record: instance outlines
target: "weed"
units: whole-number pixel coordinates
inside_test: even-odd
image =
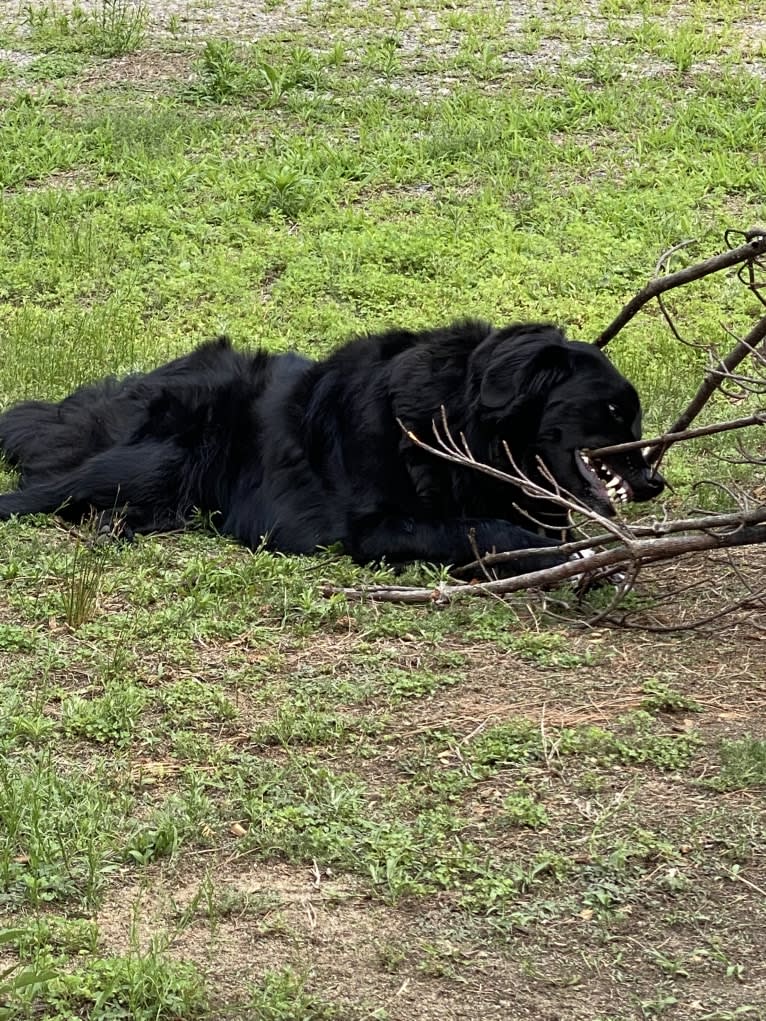
[[[325,711],[317,706],[308,705],[304,706],[290,704],[279,707],[272,722],[257,727],[254,734],[255,741],[265,744],[278,744],[283,746],[308,745],[335,745],[343,740],[349,733],[350,723],[337,714]],[[359,726],[359,721],[355,720],[357,734],[363,728]]]
[[[34,998],[43,990],[55,974],[52,970],[46,970],[35,966],[21,969],[13,964],[0,970],[0,1021],[10,1021],[16,1014],[13,1005],[14,1001],[18,1002],[19,997],[29,997]],[[3,929],[0,932],[0,946],[17,943],[23,934],[23,930]]]
[[[157,701],[166,711],[166,719],[173,722],[176,726],[208,725],[212,723],[222,723],[236,719],[238,715],[237,708],[218,685],[204,682],[201,678],[191,677],[173,683],[162,688],[157,697]]]
[[[735,790],[766,785],[766,740],[749,736],[743,738],[723,741],[720,748],[721,769],[718,775],[710,781],[719,790]]]
[[[463,956],[458,948],[447,942],[425,943],[419,948],[422,955],[416,969],[423,974],[437,978],[446,978],[455,979],[459,973],[458,969],[463,960]]]
[[[549,821],[548,814],[543,806],[527,793],[518,792],[507,795],[503,802],[503,820],[513,826],[526,827],[533,829],[538,829],[547,826]]]
[[[116,794],[103,785],[98,775],[86,778],[77,772],[54,767],[49,753],[45,751],[27,759],[0,762],[0,895],[7,904],[29,903],[36,906],[63,899],[75,898],[88,903],[94,903],[113,865],[115,852],[115,832],[121,812],[128,810],[130,798]]]
[[[201,977],[192,965],[174,960],[168,956],[162,940],[155,937],[144,952],[135,947],[128,955],[120,957],[95,957],[71,971],[58,968],[41,989],[33,987],[28,994],[20,996],[17,1002],[28,1005],[36,1012],[45,1010],[45,1017],[55,1021],[62,1021],[83,1014],[98,1021],[109,1021],[116,1018],[130,1018],[136,1021],[172,1021],[177,1018],[201,1018],[206,1014],[207,1002]]]
[[[543,852],[529,862],[504,864],[502,868],[485,866],[477,869],[470,881],[463,884],[461,903],[472,911],[482,914],[503,917],[509,916],[511,907],[521,896],[541,886],[550,880],[559,881],[566,875],[567,864],[561,856]]]
[[[377,72],[388,78],[396,74],[400,69],[401,65],[399,57],[400,42],[395,36],[387,36],[379,40],[375,40],[368,45],[364,60],[367,65]]]
[[[23,929],[19,929],[14,940],[15,947],[22,957],[30,959],[44,951],[73,955],[95,955],[99,945],[99,932],[95,923],[82,919],[51,915],[30,920]]]
[[[8,623],[0,623],[0,652],[15,651],[13,652],[32,651],[38,646],[39,639],[36,634],[21,626]]]
[[[198,66],[201,81],[195,94],[221,103],[240,95],[248,89],[250,84],[247,68],[242,61],[238,59],[234,45],[228,40],[213,40],[205,43]]]
[[[278,106],[288,92],[305,88],[314,89],[322,83],[322,66],[306,47],[295,46],[280,63],[271,62],[257,45],[247,50],[238,49],[230,40],[213,40],[206,43],[197,66],[199,78],[190,91],[190,97],[199,102],[231,103],[236,100],[249,100],[268,109]],[[336,66],[343,60],[343,52],[335,47],[327,61]]]
[[[408,955],[408,950],[399,940],[394,941],[386,941],[377,946],[376,951],[378,961],[383,971],[389,974],[397,974],[406,960]]]
[[[667,1013],[671,1009],[675,1007],[679,1002],[677,997],[673,995],[666,995],[651,999],[644,999],[640,1003],[641,1014],[643,1018],[655,1018]]]
[[[226,761],[228,757],[227,750],[208,733],[199,733],[195,728],[186,730],[171,730],[168,735],[172,753],[178,760],[191,763],[208,764],[219,764]]]
[[[641,708],[648,712],[702,712],[702,707],[696,700],[677,691],[659,679],[653,678],[646,681],[642,686],[642,691],[646,696],[641,703]]]
[[[292,218],[296,217],[310,202],[312,181],[298,166],[278,165],[263,168],[260,175],[257,204],[256,209],[262,215],[273,209],[278,210],[286,216]]]
[[[176,793],[151,812],[145,820],[135,822],[125,837],[120,851],[126,860],[140,866],[146,866],[164,858],[172,858],[184,843],[207,844],[214,834],[211,824],[217,821],[218,813],[204,789],[204,785],[192,773],[186,790]]]
[[[526,719],[515,719],[487,730],[474,741],[470,750],[470,760],[479,765],[492,767],[507,766],[513,764],[521,764],[542,758],[543,751],[539,728]]]
[[[145,694],[137,685],[123,681],[106,682],[103,695],[88,699],[78,695],[71,696],[62,703],[62,725],[66,733],[101,743],[112,743],[119,746],[129,743],[136,731],[145,702]]]
[[[471,761],[477,765],[497,768],[574,755],[584,756],[586,760],[607,764],[615,761],[638,764],[647,763],[666,770],[683,768],[691,759],[699,743],[694,734],[667,736],[652,732],[653,720],[648,714],[635,713],[622,719],[623,734],[617,735],[595,726],[550,728],[544,735],[537,726],[525,719],[516,719],[487,730],[473,742],[469,752]]]
[[[386,671],[383,678],[386,687],[394,700],[420,697],[432,694],[440,688],[452,686],[458,683],[459,678],[451,674],[440,674],[426,670],[406,670],[398,668],[393,668]]]
[[[31,81],[49,81],[73,77],[80,73],[85,65],[82,57],[72,53],[53,53],[38,58],[25,69],[25,78]]]
[[[143,825],[132,834],[128,836],[125,846],[125,854],[127,859],[140,865],[145,866],[163,857],[171,857],[177,849],[180,841],[180,836],[175,820],[167,816],[154,822]]]
[[[259,986],[251,988],[247,1006],[260,1021],[331,1021],[339,1016],[338,1009],[310,992],[307,987],[307,977],[289,969],[266,972]]]
[[[467,638],[490,640],[522,660],[544,667],[574,668],[589,663],[589,654],[578,654],[572,651],[571,645],[562,635],[545,631],[525,631],[518,627],[514,611],[501,605],[488,608],[478,614],[474,614],[468,625]]]
[[[709,57],[718,52],[725,41],[725,37],[719,33],[711,33],[709,28],[697,23],[681,23],[671,32],[658,33],[656,48],[658,55],[670,61],[679,72],[688,72],[694,64]]]
[[[57,723],[45,714],[43,706],[39,703],[30,707],[28,699],[22,699],[19,693],[15,693],[4,701],[4,714],[0,719],[0,747],[9,747],[15,744],[30,744],[42,747],[51,738],[57,729]]]
[[[240,808],[236,813],[245,817],[250,825],[247,837],[247,845],[268,857],[280,855],[294,861],[315,859],[333,865],[341,865],[368,876],[376,888],[393,901],[403,895],[453,885],[461,874],[472,874],[476,867],[472,851],[454,845],[453,835],[458,825],[455,816],[444,807],[423,811],[412,825],[398,819],[393,805],[391,813],[370,810],[364,788],[351,777],[334,774],[309,762],[293,759],[289,768],[261,768],[236,792]]]
[[[137,50],[144,40],[148,16],[147,5],[139,0],[99,0],[90,10],[75,3],[70,11],[61,11],[53,2],[41,4],[27,4],[23,10],[23,17],[31,41],[38,49],[59,52],[76,51],[111,56],[126,54]]]
[[[77,628],[91,619],[95,614],[105,568],[105,561],[103,549],[93,542],[78,539],[74,544],[68,566],[65,571],[65,590],[62,596],[62,607],[64,618],[70,627]]]

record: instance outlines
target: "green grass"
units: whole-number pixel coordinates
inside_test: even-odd
[[[739,739],[727,740],[723,742],[720,750],[721,770],[719,774],[713,781],[715,786],[723,790],[735,790],[752,787],[759,788],[766,785],[766,743],[764,739],[747,735]]]
[[[42,51],[91,53],[110,57],[133,52],[144,42],[148,10],[146,4],[138,0],[99,0],[90,10],[76,3],[68,10],[63,9],[54,2],[38,4],[30,3],[23,7],[23,22],[28,32],[27,37],[31,46]]]
[[[55,921],[33,924],[12,934],[20,952],[35,962],[33,968],[28,969],[28,983],[18,988],[19,1008],[42,1009],[51,1021],[62,1021],[79,1016],[108,1021],[115,1018],[134,1018],[138,1021],[171,1021],[178,1018],[200,1018],[205,1016],[207,1004],[201,977],[193,967],[174,961],[168,957],[166,944],[160,939],[153,939],[146,950],[134,945],[126,956],[98,957],[94,932],[86,926],[75,927],[72,923]],[[67,966],[69,953],[81,955],[84,961],[73,968]],[[14,1011],[8,1013],[8,1017],[24,1016]]]
[[[320,585],[395,580],[390,569],[360,569],[334,553],[299,560],[243,550],[200,530],[123,545],[37,519],[2,524],[0,565],[0,926],[0,1018],[233,1018],[255,1021],[442,1017],[445,1002],[490,1020],[558,1013],[575,1021],[753,1017],[766,997],[761,969],[764,885],[762,644],[739,632],[651,636],[566,628],[557,597],[445,607],[371,606],[321,598]],[[101,0],[84,8],[35,3],[1,22],[0,406],[27,396],[57,397],[95,376],[147,368],[222,330],[241,344],[322,354],[353,333],[395,323],[418,328],[461,316],[555,319],[581,339],[593,338],[647,279],[661,251],[689,236],[700,239],[673,266],[720,250],[724,229],[764,222],[764,44],[742,4],[552,1],[519,14],[513,5],[268,3],[247,31],[216,20],[226,6],[193,2],[183,14],[124,0]],[[647,432],[664,428],[698,384],[705,359],[676,342],[650,306],[609,347],[644,395]],[[756,300],[725,274],[675,294],[669,302],[686,335],[723,348],[761,312]],[[731,436],[671,456],[672,508],[721,501],[720,491],[691,488]],[[397,580],[434,584],[434,570],[415,566]],[[719,397],[711,414],[742,414]],[[741,480],[736,467],[719,467],[721,481]],[[599,594],[569,618],[603,605]]]

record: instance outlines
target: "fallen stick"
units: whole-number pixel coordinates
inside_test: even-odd
[[[711,532],[634,541],[618,548],[595,553],[589,558],[570,561],[554,567],[496,581],[473,584],[440,584],[429,588],[386,586],[371,586],[367,588],[324,586],[321,591],[324,598],[340,594],[351,600],[417,604],[446,604],[464,598],[506,595],[526,589],[556,586],[571,579],[598,574],[608,569],[612,571],[645,566],[692,553],[766,543],[766,524],[753,527],[742,527],[723,534]]]
[[[710,532],[716,530],[755,526],[766,523],[766,507],[761,505],[752,511],[739,511],[726,514],[714,514],[692,518],[655,521],[648,525],[631,525],[630,534],[632,538],[663,537],[681,532],[696,531]],[[480,567],[489,568],[504,563],[550,552],[550,547],[539,548],[489,554],[476,561],[462,566],[456,570],[461,574]],[[619,542],[619,538],[610,532],[566,543],[556,549],[562,553],[571,553]]]

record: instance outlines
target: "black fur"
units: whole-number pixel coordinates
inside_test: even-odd
[[[569,341],[549,324],[519,324],[497,329],[484,322],[459,322],[447,328],[417,333],[396,330],[351,341],[319,363],[293,354],[242,353],[222,337],[148,373],[82,387],[60,403],[24,402],[0,415],[0,449],[20,473],[20,489],[0,496],[0,517],[54,511],[73,521],[93,511],[123,517],[126,532],[145,533],[181,528],[196,509],[213,514],[219,530],[254,548],[261,544],[286,553],[307,553],[339,542],[357,562],[421,560],[456,565],[474,559],[474,548],[509,550],[556,544],[567,519],[554,504],[532,500],[507,484],[429,456],[405,437],[397,418],[426,442],[432,439],[431,421],[444,405],[453,434],[464,434],[475,458],[507,469],[506,440],[520,468],[541,481],[540,458],[565,490],[605,513],[612,513],[603,485],[584,471],[575,451],[640,438],[641,410],[635,390],[594,346]],[[646,500],[662,491],[662,479],[651,474],[640,454],[609,459],[609,467],[628,482],[631,499]],[[551,555],[524,564],[525,570],[561,561],[552,547]],[[544,536],[523,510],[546,526]]]

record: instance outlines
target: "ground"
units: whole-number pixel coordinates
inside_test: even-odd
[[[580,602],[570,590],[434,607],[376,605],[323,598],[321,586],[395,580],[387,569],[359,569],[335,554],[292,560],[244,550],[202,530],[119,545],[44,517],[0,529],[0,1017],[445,1021],[454,1018],[713,1021],[766,1017],[766,809],[766,634],[761,596],[723,617],[719,611],[762,585],[766,556],[762,548],[691,558],[641,575],[620,627],[592,623],[609,594],[597,591]],[[312,2],[143,4],[98,0],[0,11],[0,97],[3,105],[0,402],[61,394],[94,375],[146,367],[224,329],[238,342],[321,353],[354,332],[387,324],[432,325],[458,315],[555,319],[580,338],[594,337],[649,276],[660,253],[686,237],[700,238],[689,259],[721,250],[723,230],[764,223],[766,23],[757,5],[643,2],[357,4]],[[673,340],[655,309],[647,309],[608,349],[643,393],[648,432],[665,427],[697,387],[705,357]],[[674,453],[665,466],[674,490],[648,515],[724,506],[735,483],[763,501],[763,479],[715,456],[735,450],[729,436]],[[758,300],[725,274],[676,296],[672,307],[687,336],[722,349],[761,312]],[[709,417],[741,415],[751,399],[718,396]],[[404,580],[434,581],[426,566]]]

